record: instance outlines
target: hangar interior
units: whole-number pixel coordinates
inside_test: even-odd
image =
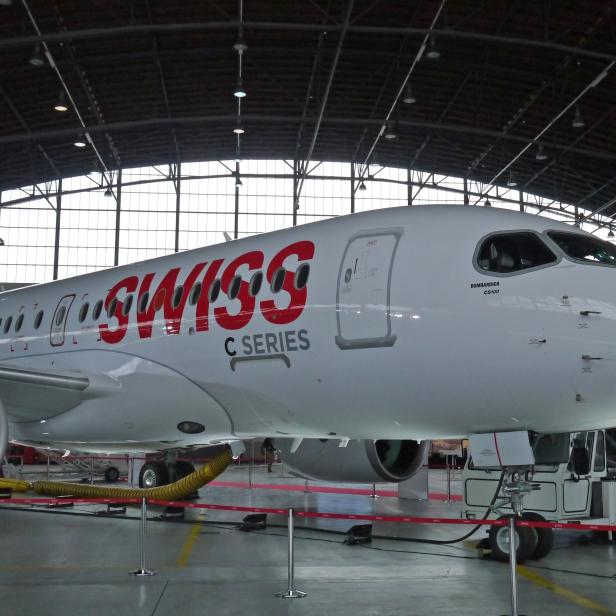
[[[607,240],[614,239],[616,134],[616,1],[556,2],[453,0],[384,1],[374,0],[313,0],[295,2],[208,0],[200,2],[0,0],[0,280],[6,287],[42,283],[195,248],[344,215],[387,207],[448,204],[509,209],[560,220]],[[287,547],[283,517],[273,520],[281,526],[244,534],[234,528],[244,515],[188,512],[184,521],[149,524],[148,563],[158,570],[156,578],[132,580],[126,574],[136,559],[139,508],[129,507],[125,518],[89,517],[96,506],[51,513],[32,507],[2,508],[0,579],[7,613],[158,614],[174,610],[197,614],[207,609],[230,615],[248,610],[278,614],[315,614],[325,610],[357,614],[401,614],[503,612],[509,604],[509,573],[505,565],[478,558],[472,539],[450,547],[393,540],[386,537],[440,539],[461,536],[465,528],[374,524],[380,536],[369,545],[341,546],[347,522],[318,521],[297,529],[297,586],[309,593],[305,600],[285,602],[273,596],[285,587]],[[548,558],[520,569],[520,595],[524,613],[615,614],[614,547],[586,533],[559,534]],[[229,469],[236,486],[207,487],[200,494],[202,502],[381,515],[461,516],[461,499],[416,501],[364,494],[273,489],[277,485],[303,486],[277,463],[271,476],[264,465]],[[443,493],[443,470],[430,471],[430,486]],[[459,498],[462,487],[459,472],[453,490]]]

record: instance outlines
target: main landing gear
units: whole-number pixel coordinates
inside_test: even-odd
[[[195,468],[193,464],[182,460],[175,460],[165,460],[146,462],[141,469],[139,476],[139,487],[144,488],[151,488],[169,484],[179,480],[194,472]]]

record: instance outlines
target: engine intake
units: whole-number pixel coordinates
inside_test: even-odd
[[[400,482],[412,477],[421,467],[427,458],[429,441],[418,443],[413,440],[372,440],[350,441],[346,447],[339,447],[339,440],[323,439],[305,439],[295,453],[290,452],[292,439],[276,439],[275,445],[281,452],[283,461],[293,473],[307,479],[355,483]]]

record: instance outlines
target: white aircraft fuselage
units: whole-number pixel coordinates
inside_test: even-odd
[[[550,230],[583,233],[547,218],[497,210],[453,205],[389,209],[347,216],[0,294],[0,398],[10,419],[10,438],[18,442],[91,451],[145,451],[184,447],[259,436],[358,439],[410,439],[461,438],[476,432],[522,430],[545,432],[575,431],[616,425],[616,268],[569,259],[545,233]],[[537,235],[555,255],[554,263],[510,273],[485,272],[477,263],[477,248],[487,235],[520,230]],[[177,426],[190,421],[203,431],[188,435]],[[210,298],[211,285],[219,279],[222,287],[217,299]],[[98,300],[105,302],[99,318],[94,313]],[[254,292],[258,282],[257,271],[264,275],[260,290]]]

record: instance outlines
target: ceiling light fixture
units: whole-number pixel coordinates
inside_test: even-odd
[[[0,238],[0,246],[4,246],[5,244],[5,242],[3,238]]]
[[[244,87],[242,78],[240,77],[238,80],[237,85],[234,91],[234,96],[238,98],[242,98],[246,96],[246,91]]]
[[[613,239],[615,236],[615,235],[611,226],[610,225],[610,229],[607,235],[608,240],[609,239]]]
[[[439,59],[441,55],[437,48],[436,49],[436,44],[434,36],[430,36],[430,41],[429,48],[426,54],[426,57],[431,60],[435,60]]]
[[[386,123],[385,129],[383,135],[385,139],[392,141],[396,139],[397,139],[397,135],[392,124],[390,122]]]
[[[517,186],[517,182],[512,172],[510,172],[509,175],[508,179],[506,183],[506,186],[511,188]]]
[[[113,193],[111,187],[107,187],[104,193],[104,196],[107,197],[112,197],[113,195]]]
[[[66,105],[65,94],[64,90],[60,90],[58,98],[56,103],[54,106],[54,110],[58,111],[59,112],[64,112],[68,111],[68,106]]]
[[[29,60],[29,63],[33,66],[37,67],[41,67],[45,64],[45,60],[43,54],[42,54],[40,45],[35,45],[32,55]]]
[[[362,180],[359,185],[358,188],[359,191],[366,191],[367,189],[367,188],[363,180]]]
[[[537,161],[542,161],[547,160],[548,156],[545,153],[541,144],[539,144],[537,152],[535,157]]]
[[[244,36],[240,36],[236,42],[233,46],[233,49],[240,53],[242,53],[248,49],[247,45],[243,37]]]
[[[416,103],[416,99],[412,92],[412,87],[410,83],[407,86],[405,94],[402,100],[403,103],[408,104],[412,104]]]
[[[571,126],[574,128],[582,128],[585,126],[585,122],[581,114],[580,109],[581,108],[577,107],[576,106],[575,113]]]
[[[239,187],[243,186],[243,184],[239,175],[240,174],[235,174],[235,187]]]
[[[491,202],[486,198],[484,205],[484,207],[491,207]]]
[[[245,133],[245,131],[241,125],[237,125],[233,130],[233,133],[240,135]]]
[[[80,134],[77,138],[73,144],[74,146],[78,148],[82,148],[86,147],[86,143],[84,139],[83,135]]]

